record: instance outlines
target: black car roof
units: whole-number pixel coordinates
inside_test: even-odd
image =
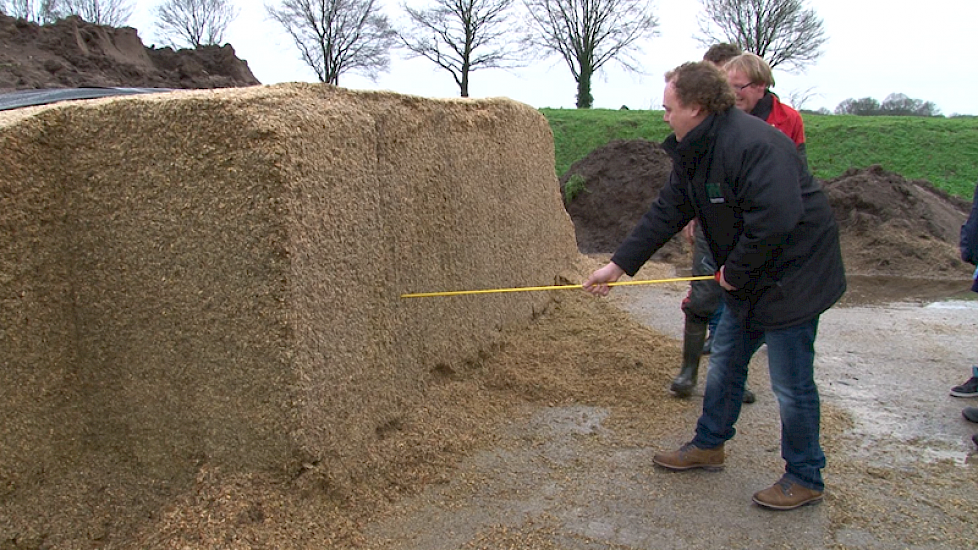
[[[85,87],[79,88],[29,89],[0,94],[0,111],[53,103],[70,100],[99,98],[108,96],[166,92],[174,90],[170,88],[140,88],[118,87]]]

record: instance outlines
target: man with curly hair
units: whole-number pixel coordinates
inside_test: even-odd
[[[667,73],[663,100],[665,119],[674,132],[662,144],[674,161],[669,180],[628,238],[621,244],[609,263],[591,274],[582,287],[598,297],[608,295],[610,284],[626,274],[634,275],[649,258],[692,219],[698,219],[719,268],[716,274],[726,306],[713,343],[702,410],[693,439],[675,451],[655,454],[654,463],[669,470],[718,469],[725,463],[724,444],[735,435],[749,363],[762,342],[766,343],[772,388],[780,406],[782,455],[786,468],[778,483],[753,495],[753,502],[768,509],[787,510],[823,500],[825,457],[820,445],[820,401],[814,378],[814,344],[820,315],[841,298],[846,286],[838,229],[826,195],[808,170],[793,141],[769,124],[736,108],[734,93],[722,71],[708,62],[686,63]]]

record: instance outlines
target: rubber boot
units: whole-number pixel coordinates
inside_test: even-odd
[[[689,397],[697,383],[699,363],[702,353],[707,331],[707,323],[696,322],[687,318],[684,329],[683,356],[681,369],[669,389],[679,397]]]
[[[749,404],[756,402],[756,397],[752,390],[746,387],[745,387],[742,400],[742,403]]]

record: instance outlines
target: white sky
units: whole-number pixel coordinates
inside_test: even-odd
[[[787,100],[792,94],[809,97],[802,107],[813,110],[823,106],[830,110],[847,98],[872,97],[882,102],[890,93],[903,93],[911,98],[934,102],[943,114],[978,114],[978,72],[970,55],[978,24],[978,0],[931,0],[923,4],[909,4],[885,0],[808,0],[804,5],[814,9],[823,22],[828,40],[818,61],[802,74],[790,74],[775,67],[776,92]],[[694,40],[700,3],[695,0],[654,0],[660,35],[642,44],[643,74],[629,73],[612,64],[600,71],[591,85],[595,108],[661,109],[662,74],[687,60],[700,60],[705,49]],[[278,24],[267,19],[263,0],[234,0],[240,11],[224,36],[262,84],[297,81],[316,82],[314,72],[299,60],[298,50]],[[576,85],[565,63],[556,57],[535,65],[515,70],[485,69],[470,73],[470,96],[475,98],[505,96],[535,107],[574,108]],[[340,86],[354,89],[385,90],[429,97],[458,97],[458,88],[449,73],[422,59],[406,60],[397,52],[392,57],[391,70],[376,81],[349,72],[340,77]],[[153,0],[139,0],[136,14],[129,21],[147,46],[155,43]],[[401,16],[398,0],[386,0],[388,17],[395,23]],[[411,6],[424,5],[424,0],[412,0]]]

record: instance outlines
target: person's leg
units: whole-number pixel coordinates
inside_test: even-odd
[[[721,298],[716,309],[709,319],[708,324],[708,332],[706,340],[703,347],[703,355],[709,355],[712,350],[712,342],[721,316],[725,307],[722,299]]]
[[[721,318],[714,341],[713,352],[710,357],[702,413],[698,421],[693,444],[698,447],[708,449],[722,444],[733,437],[735,433],[734,425],[738,419],[741,410],[744,388],[751,358],[758,348],[763,337],[763,332],[756,330],[748,330],[733,312],[726,311]]]
[[[743,395],[742,398],[742,402],[748,404],[754,403],[756,401],[756,397],[753,391],[749,387],[745,380]],[[722,301],[718,309],[720,314],[722,315],[724,308]],[[758,349],[763,344],[763,340],[758,345]]]
[[[683,334],[682,361],[680,370],[670,385],[670,389],[676,396],[685,398],[690,396],[697,383],[699,366],[707,328],[706,324],[687,314]]]
[[[745,330],[737,316],[727,311],[722,317],[716,333],[713,353],[710,358],[702,413],[697,425],[696,434],[693,440],[674,451],[654,454],[653,460],[655,464],[673,470],[686,470],[695,468],[718,469],[724,465],[724,443],[735,434],[733,426],[740,414],[743,387],[751,355],[757,350],[762,333],[758,332],[750,333]]]
[[[786,463],[785,478],[820,493],[824,488],[821,472],[825,465],[825,457],[819,442],[820,430],[820,403],[818,391],[814,379],[814,344],[817,332],[818,317],[812,320],[786,329],[767,331],[764,336],[768,347],[769,366],[772,388],[779,402],[782,430],[781,436],[782,456]]]
[[[670,386],[670,390],[680,397],[689,397],[697,383],[699,364],[703,351],[709,318],[717,308],[721,298],[721,289],[715,280],[691,281],[689,292],[681,306],[685,316],[682,365],[679,372]],[[693,276],[713,275],[716,270],[709,247],[701,230],[698,226],[695,232],[692,272]]]
[[[716,311],[710,319],[710,333],[707,338],[707,344],[704,344],[704,356],[709,354],[712,352],[705,349],[708,347],[712,348],[712,341],[715,337],[716,329],[723,315],[725,308],[725,306],[722,299],[721,299]],[[756,397],[753,391],[749,388],[745,382],[743,391],[742,402],[748,404],[756,402]]]

